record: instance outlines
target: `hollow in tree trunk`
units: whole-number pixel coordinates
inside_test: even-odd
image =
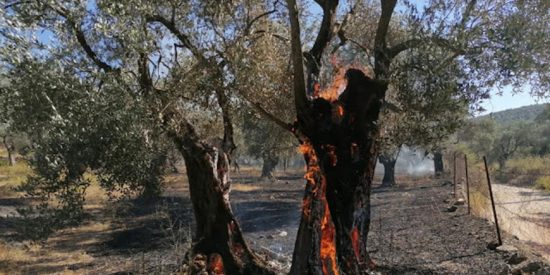
[[[382,164],[384,168],[384,176],[382,180],[382,184],[381,187],[391,187],[396,185],[395,178],[395,170],[396,160],[393,156],[389,157],[385,156],[380,156],[379,160]]]
[[[433,161],[434,159],[434,172],[436,177],[443,175],[444,171],[443,155],[442,155],[441,151],[436,151],[432,154],[434,155]]]
[[[265,262],[252,252],[245,241],[239,225],[232,212],[229,199],[230,182],[229,177],[229,156],[222,149],[200,141],[189,124],[185,124],[185,136],[171,134],[185,161],[189,183],[189,188],[196,221],[196,235],[193,242],[193,246],[189,254],[191,262],[191,274],[197,274],[205,271],[209,274],[274,274],[274,272],[267,268]]]
[[[302,214],[293,256],[293,261],[290,274],[362,274],[373,266],[367,252],[367,237],[370,221],[370,194],[378,152],[376,143],[380,131],[377,124],[381,103],[386,86],[376,83],[365,76],[361,71],[352,69],[345,72],[349,84],[337,100],[318,98],[313,101],[310,115],[312,124],[297,121],[297,135],[302,144],[301,149],[307,164],[306,183]]]
[[[273,173],[279,161],[279,157],[274,154],[267,152],[269,153],[264,153],[262,156],[263,161],[261,178],[264,179],[266,178],[270,180],[276,180],[276,178]]]

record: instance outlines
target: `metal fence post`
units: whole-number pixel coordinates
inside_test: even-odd
[[[457,187],[456,189],[457,182],[456,178],[457,172],[457,165],[456,158],[457,160],[457,155],[456,150],[453,155],[453,167],[454,165],[453,174],[453,193],[455,198],[457,197],[456,192]]]
[[[467,156],[465,153],[464,157],[466,182],[467,207],[467,213],[470,214],[470,199],[469,184],[469,180],[468,165]]]
[[[499,246],[502,245],[502,241],[499,226],[496,211],[493,194],[492,190],[490,177],[487,162],[485,155],[483,158],[484,162],[487,179],[487,180],[489,191],[492,207],[497,233],[498,240],[498,244]]]

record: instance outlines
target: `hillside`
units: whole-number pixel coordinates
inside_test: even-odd
[[[534,121],[539,115],[543,113],[545,109],[550,107],[550,104],[536,104],[532,105],[496,112],[474,118],[474,120],[479,120],[487,118],[493,118],[497,123],[502,124],[507,124],[518,121]]]

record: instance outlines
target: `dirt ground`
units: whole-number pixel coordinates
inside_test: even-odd
[[[25,204],[24,200],[13,198],[0,198],[0,274],[168,274],[176,271],[190,242],[193,228],[193,216],[184,174],[167,176],[167,190],[160,200],[152,202],[134,200],[117,202],[104,201],[87,207],[90,216],[82,226],[60,230],[46,241],[38,244],[23,239],[18,230],[19,217],[12,212],[14,208]],[[541,259],[530,253],[526,245],[506,234],[504,242],[524,251],[519,253],[530,258],[517,265],[507,264],[515,252],[501,252],[488,249],[486,245],[496,239],[494,227],[486,221],[466,214],[465,206],[459,205],[455,212],[448,212],[448,197],[453,187],[438,180],[423,178],[399,177],[400,186],[390,189],[374,189],[372,196],[372,214],[369,250],[376,264],[378,274],[507,274],[522,268],[527,264],[540,265]],[[304,183],[300,172],[280,173],[278,182],[258,182],[259,171],[243,169],[241,173],[234,174],[231,197],[233,210],[239,221],[252,248],[284,269],[289,267],[300,215],[300,209]],[[539,272],[546,272],[543,267]]]
[[[499,184],[494,184],[493,189],[498,217],[502,229],[516,236],[521,240],[526,242],[545,258],[546,260],[550,261],[550,193],[530,188],[521,187]],[[489,220],[493,220],[492,211],[485,211],[482,216]]]

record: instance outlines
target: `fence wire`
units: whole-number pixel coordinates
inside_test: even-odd
[[[550,260],[550,195],[533,187],[537,178],[550,176],[550,174],[542,173],[528,173],[500,171],[490,165],[487,167],[491,183],[497,217],[501,230],[531,244],[534,249],[545,257]],[[457,191],[456,196],[470,205],[472,215],[484,218],[492,223],[495,223],[491,202],[485,166],[482,160],[471,157],[467,159],[468,166],[466,171],[465,160],[467,156],[461,153],[455,153],[450,163]],[[466,183],[467,178],[469,185],[469,193],[467,192]]]

